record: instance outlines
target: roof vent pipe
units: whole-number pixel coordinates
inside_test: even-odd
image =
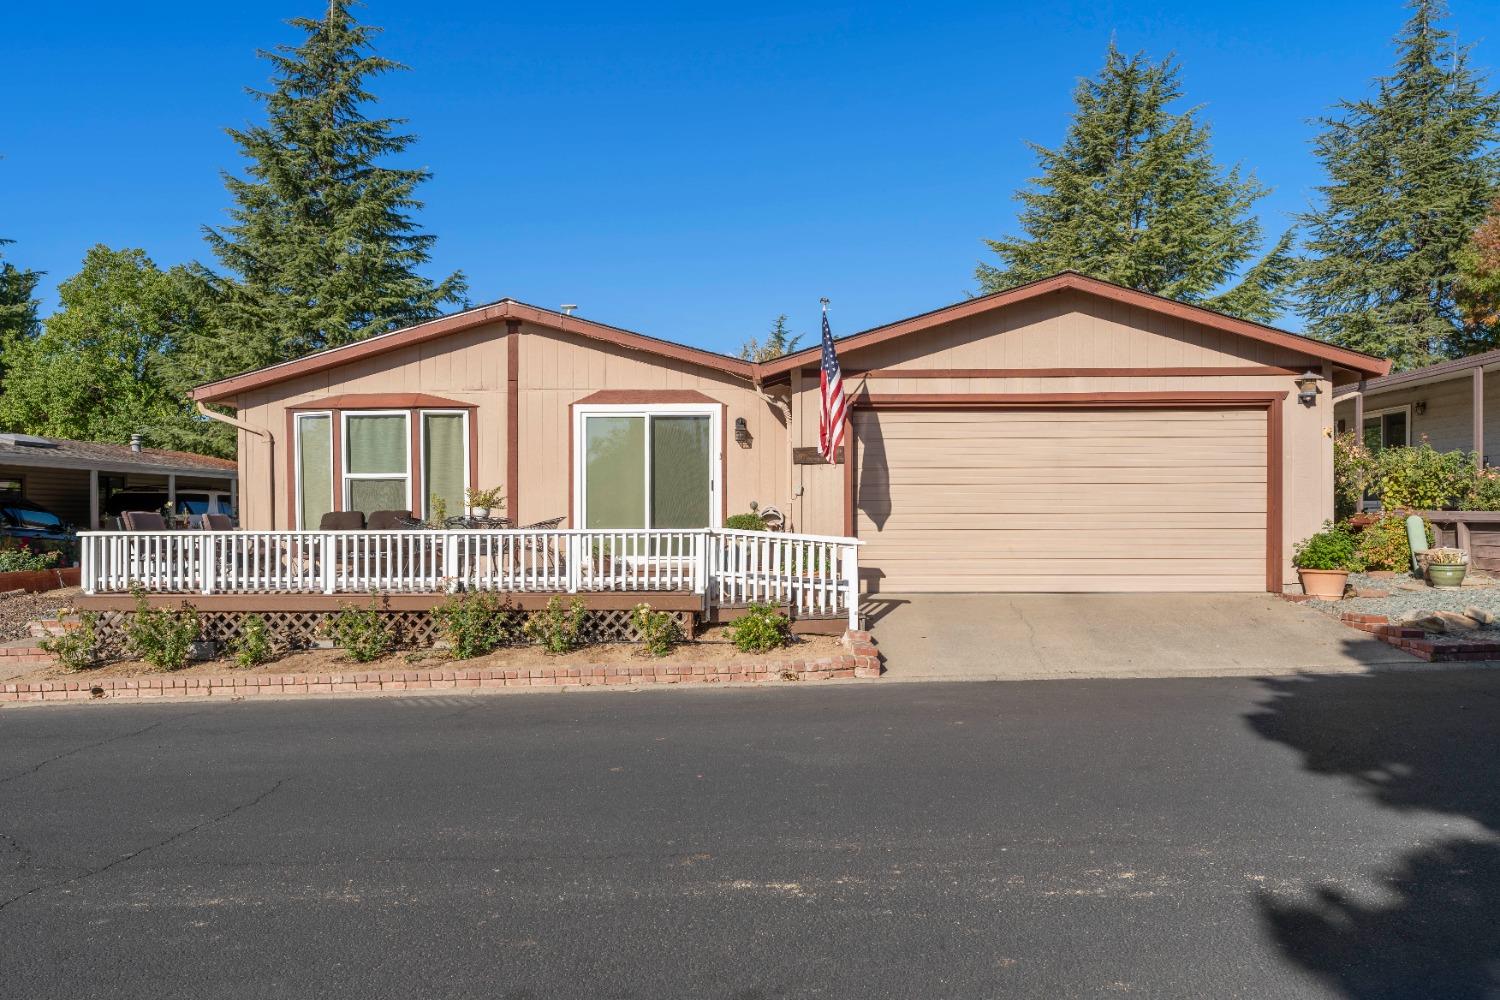
[[[130,448],[133,453],[140,453],[142,450],[142,435],[138,433],[133,433],[130,437]]]
[[[560,309],[564,315],[571,316],[578,307],[578,304],[562,304]]]

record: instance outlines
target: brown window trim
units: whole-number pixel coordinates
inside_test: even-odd
[[[719,406],[720,444],[719,478],[721,527],[729,516],[727,471],[728,441],[728,404],[703,395],[702,400],[653,400],[657,402],[701,402]],[[570,528],[582,527],[578,522],[575,500],[575,447],[574,442],[576,425],[575,407],[586,403],[619,402],[610,400],[601,401],[589,396],[568,404],[568,511],[567,523]]]
[[[339,401],[358,400],[358,405],[331,407],[325,402],[316,405],[310,402],[288,407],[286,413],[287,452],[286,487],[289,530],[295,530],[300,509],[297,505],[296,488],[296,465],[298,452],[294,422],[298,413],[325,412],[331,415],[332,508],[335,512],[344,510],[342,460],[343,414],[345,410],[379,409],[407,414],[410,443],[410,480],[413,505],[418,510],[422,509],[421,416],[426,411],[462,410],[467,413],[467,455],[469,483],[477,487],[478,425],[476,403],[467,403],[418,394],[398,394],[408,400],[417,396],[431,402],[416,406],[368,406],[364,401],[398,398],[391,395],[350,395],[326,398]],[[317,526],[303,526],[302,530],[315,530]],[[416,510],[408,510],[407,514],[416,518]]]
[[[858,455],[858,441],[852,416],[857,409],[888,410],[961,409],[1114,410],[1145,409],[1264,409],[1267,413],[1267,529],[1266,590],[1272,593],[1282,593],[1283,503],[1283,408],[1287,393],[1247,391],[1186,391],[1178,392],[1118,392],[1030,394],[927,394],[863,395],[850,397],[845,439],[844,488],[844,534],[855,538]]]
[[[1176,377],[1247,376],[1287,376],[1301,374],[1308,366],[1249,365],[1245,366],[1199,366],[1112,368],[906,368],[844,369],[842,373],[846,379],[856,377],[874,379],[963,379],[1062,378],[1080,377],[1099,378]],[[819,370],[815,367],[802,368],[803,376],[817,376]]]

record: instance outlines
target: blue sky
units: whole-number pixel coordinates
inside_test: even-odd
[[[1187,99],[1205,107],[1220,161],[1242,163],[1276,191],[1260,205],[1266,228],[1278,233],[1307,202],[1320,176],[1307,148],[1313,119],[1340,97],[1359,96],[1392,62],[1390,39],[1406,15],[1397,0],[1328,3],[1068,0],[1051,4],[767,4],[745,5],[518,4],[368,0],[362,19],[386,28],[379,50],[413,69],[376,83],[383,113],[407,117],[422,140],[407,159],[433,170],[421,223],[438,237],[431,273],[465,270],[475,302],[509,295],[546,306],[578,302],[580,315],[712,349],[731,350],[785,311],[797,331],[816,331],[819,295],[832,298],[835,332],[847,333],[958,300],[974,288],[973,265],[987,253],[980,240],[1014,229],[1014,193],[1035,168],[1025,140],[1055,145],[1064,130],[1076,78],[1096,72],[1111,34],[1123,49],[1179,56]],[[254,50],[298,38],[282,19],[319,10],[318,0],[217,3],[138,3],[13,4],[6,12],[0,59],[11,95],[0,131],[0,236],[16,240],[7,258],[45,272],[45,308],[92,243],[144,247],[161,266],[206,256],[199,227],[221,222],[228,202],[218,172],[240,166],[224,130],[257,115],[243,87],[263,84],[268,72]],[[1497,0],[1452,0],[1452,25],[1487,70],[1500,59]]]

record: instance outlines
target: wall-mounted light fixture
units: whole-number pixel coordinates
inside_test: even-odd
[[[1321,376],[1316,372],[1309,370],[1295,380],[1298,391],[1298,401],[1304,405],[1315,405],[1319,391],[1318,384]]]
[[[1417,415],[1421,415],[1425,414],[1427,404],[1425,400],[1419,400],[1414,405],[1414,413]]]
[[[734,436],[736,443],[745,446],[749,444],[751,438],[745,418],[741,417],[735,419],[734,428]]]

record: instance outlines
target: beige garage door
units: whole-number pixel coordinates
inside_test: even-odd
[[[1263,410],[855,411],[859,464],[856,520],[862,573],[884,592],[1038,592],[1261,591],[1266,582],[1266,415]]]

